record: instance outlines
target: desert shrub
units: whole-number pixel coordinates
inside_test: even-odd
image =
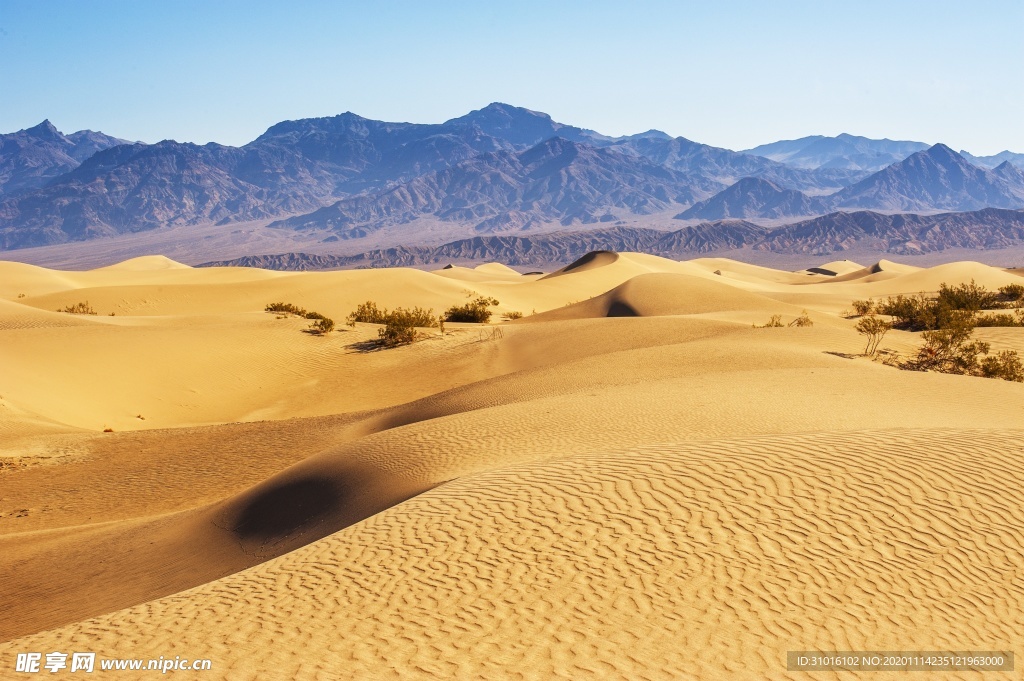
[[[91,306],[88,301],[83,301],[67,307],[57,312],[62,312],[74,314],[81,314],[96,315],[97,313]]]
[[[521,319],[523,316],[522,312],[518,311],[509,311],[503,315],[504,319],[510,321],[514,320]]]
[[[781,315],[775,314],[777,315],[772,315],[767,323],[763,325],[759,325],[753,324],[754,328],[781,328],[784,326],[781,321]]]
[[[416,339],[416,327],[410,324],[405,320],[401,318],[391,318],[378,332],[378,342],[385,347],[393,347],[401,345],[413,343]]]
[[[452,322],[486,323],[490,320],[492,313],[489,309],[489,306],[499,305],[499,301],[494,298],[480,296],[466,304],[461,306],[453,306],[448,309],[445,315],[447,321]]]
[[[933,302],[921,294],[914,296],[899,295],[891,296],[877,305],[876,309],[878,313],[893,317],[893,328],[911,331],[922,331],[937,328],[937,310]]]
[[[807,311],[803,310],[801,315],[797,317],[787,325],[793,327],[809,327],[813,326],[813,321],[811,320]]]
[[[952,286],[942,283],[936,300],[941,304],[943,303],[954,310],[969,310],[976,311],[999,306],[999,295],[988,290],[983,286],[979,285],[972,279],[970,283]]]
[[[974,312],[966,310],[957,310],[946,324],[941,328],[923,332],[924,345],[918,350],[918,354],[907,363],[907,368],[919,370],[958,374],[974,374],[979,366],[979,355],[988,353],[989,344],[970,340],[975,326]]]
[[[17,297],[18,298],[25,298],[26,296],[26,294],[24,293],[19,293]]]
[[[870,356],[875,356],[879,345],[886,334],[893,328],[891,322],[882,319],[874,315],[870,315],[864,317],[857,322],[855,329],[861,334],[867,336],[867,343],[864,354]]]
[[[1024,382],[1024,365],[1016,351],[1002,351],[997,354],[983,359],[980,366],[980,375],[989,378],[997,378],[1017,382]]]
[[[332,319],[322,316],[314,318],[309,328],[310,331],[318,335],[326,335],[335,329],[335,323]]]
[[[291,314],[303,317],[307,315],[307,310],[290,303],[278,302],[269,304],[265,307],[265,311],[286,314]]]
[[[1018,310],[1016,314],[1000,313],[979,316],[976,321],[976,327],[1013,327],[1024,326],[1024,310]]]
[[[380,324],[386,323],[387,309],[379,309],[374,301],[368,301],[357,306],[356,310],[347,317],[347,323],[352,327],[356,322]]]
[[[872,314],[875,310],[875,303],[870,300],[856,300],[851,303],[855,313],[860,316]]]
[[[1024,285],[1020,284],[1010,284],[999,288],[999,294],[1001,299],[1006,302],[1024,302]]]

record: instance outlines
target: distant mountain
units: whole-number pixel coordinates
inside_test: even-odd
[[[510,143],[518,148],[526,148],[553,137],[559,137],[576,142],[595,144],[609,143],[613,139],[593,131],[555,122],[548,114],[496,102],[479,110],[475,110],[461,117],[451,119],[444,124],[445,127],[456,127],[475,126],[487,135]]]
[[[697,173],[726,185],[732,184],[745,177],[759,177],[784,188],[801,190],[832,191],[847,186],[864,177],[865,173],[853,171],[828,169],[819,171],[795,169],[761,157],[732,151],[695,142],[682,137],[673,138],[659,135],[626,137],[614,143],[615,148],[623,149],[642,156],[656,163],[688,173]]]
[[[912,154],[928,148],[927,144],[910,141],[877,140],[843,133],[835,137],[813,136],[771,143],[748,149],[744,153],[767,158],[796,168],[811,169],[840,169],[869,171],[873,172],[906,158]]]
[[[305,230],[331,229],[343,238],[356,238],[387,225],[407,223],[423,216],[469,224],[477,233],[524,228],[536,223],[553,221],[588,224],[615,220],[616,209],[631,214],[648,214],[689,204],[720,189],[721,185],[701,177],[675,171],[637,156],[623,153],[614,148],[599,148],[555,137],[519,153],[504,152],[483,154],[440,171],[431,172],[399,186],[381,192],[344,199],[312,213],[275,222],[272,227]]]
[[[672,257],[687,254],[700,254],[741,247],[762,237],[766,230],[759,226],[739,221],[725,221],[718,223],[707,223],[670,232],[645,228],[619,227],[602,227],[585,231],[562,232],[528,236],[508,236],[488,235],[459,240],[436,247],[399,247],[373,250],[353,256],[319,255],[296,253],[252,256],[204,263],[200,266],[236,266],[283,270],[307,270],[409,266],[439,264],[463,261],[496,261],[515,266],[546,266],[570,262],[590,251],[605,250],[644,252]]]
[[[851,212],[837,212],[773,229],[752,247],[758,250],[786,253],[829,254],[860,248],[900,255],[914,255],[956,248],[975,249],[995,249],[1024,245],[1024,211],[989,208],[977,211],[928,215],[906,214],[888,215],[865,211]]]
[[[717,220],[732,218],[777,218],[815,215],[823,212],[823,202],[819,199],[813,199],[796,190],[784,189],[773,183],[757,177],[750,177],[741,180],[708,199],[696,203],[688,209],[675,216],[676,219],[694,219]]]
[[[0,196],[10,196],[40,188],[52,179],[72,170],[96,152],[127,142],[99,132],[85,130],[65,135],[55,128],[50,121],[46,120],[36,126],[10,134],[0,134]]]
[[[937,144],[927,150],[918,152],[829,197],[832,206],[840,208],[862,208],[899,211],[940,210],[976,210],[987,207],[1012,208],[1024,207],[1024,179],[1012,173],[1008,164],[999,172],[985,170],[974,165],[945,145]]]
[[[45,245],[175,225],[222,224],[246,220],[277,220],[275,226],[296,229],[330,229],[340,238],[358,238],[388,225],[408,224],[422,217],[455,223],[468,235],[529,230],[541,224],[605,224],[630,216],[668,212],[706,220],[728,217],[777,218],[846,208],[891,211],[973,210],[985,207],[1019,208],[1024,198],[1024,173],[1008,160],[990,169],[979,168],[942,145],[915,153],[873,174],[856,168],[870,164],[862,158],[841,168],[836,155],[901,155],[911,143],[848,137],[802,139],[770,152],[780,157],[819,161],[833,154],[820,168],[798,168],[767,158],[709,146],[654,130],[616,138],[555,121],[546,114],[499,102],[438,125],[375,121],[353,114],[280,122],[244,147],[187,144],[168,140],[153,145],[131,144],[88,130],[64,136],[48,123],[0,137],[0,249]],[[411,226],[405,233],[414,241],[418,230]]]
[[[354,255],[319,255],[300,253],[247,256],[241,258],[203,263],[199,266],[238,266],[282,270],[308,270],[435,265],[457,262],[481,262],[496,261],[515,266],[542,267],[566,264],[593,250],[636,251],[677,259],[747,249],[784,254],[828,255],[858,249],[901,255],[913,255],[955,248],[984,249],[1024,245],[1024,211],[987,209],[968,213],[882,215],[874,212],[834,213],[769,230],[748,222],[734,220],[707,222],[669,232],[659,230],[618,226],[526,236],[487,235],[458,240],[439,246],[404,246],[374,250]]]
[[[981,157],[973,155],[965,151],[961,150],[959,154],[975,165],[986,168],[994,168],[1005,162],[1009,162],[1019,168],[1024,168],[1024,154],[1006,151],[990,156]]]

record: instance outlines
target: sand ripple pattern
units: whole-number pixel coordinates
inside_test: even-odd
[[[95,650],[104,655],[210,657],[222,678],[373,679],[647,679],[783,678],[787,649],[1013,649],[1024,654],[1024,443],[1022,430],[917,430],[788,435],[671,444],[513,465],[456,479],[295,552],[192,590],[0,646],[0,660],[20,650]],[[1013,677],[989,672],[985,679]]]

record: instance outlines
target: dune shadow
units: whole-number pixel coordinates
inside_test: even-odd
[[[622,301],[613,301],[608,308],[607,317],[637,317],[641,316],[635,308],[627,303]]]
[[[263,541],[287,536],[337,512],[343,505],[347,491],[341,488],[336,481],[327,478],[309,477],[280,485],[258,495],[241,509],[230,530],[243,540],[256,539]]]

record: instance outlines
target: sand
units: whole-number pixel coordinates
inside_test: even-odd
[[[991,288],[1020,281],[1016,273],[968,261],[927,268],[838,261],[791,273],[717,258],[677,262],[642,254],[598,253],[555,273],[523,276],[498,263],[425,272],[411,269],[286,273],[237,268],[192,269],[163,257],[144,257],[84,273],[0,262],[0,669],[12,669],[17,651],[88,650],[105,657],[209,657],[214,669],[193,678],[612,679],[807,678],[785,670],[786,650],[1024,650],[1024,384],[897,370],[859,356],[864,342],[841,312],[853,300],[924,291],[973,279]],[[376,325],[342,323],[359,302],[443,309],[481,295],[499,299],[491,325],[451,324],[408,347],[371,351]],[[262,311],[277,300],[320,311],[340,323],[326,338],[304,333],[308,321]],[[979,329],[994,348],[1024,350],[1024,328]],[[894,330],[882,345],[906,353],[920,342],[919,335]],[[786,323],[807,311],[814,327],[753,328],[777,314]],[[72,315],[55,310],[87,300],[98,315]],[[915,678],[978,678],[966,673],[915,673]],[[144,672],[103,672],[114,678],[151,678]],[[512,310],[525,318],[500,322]],[[984,678],[1020,678],[991,671]]]

